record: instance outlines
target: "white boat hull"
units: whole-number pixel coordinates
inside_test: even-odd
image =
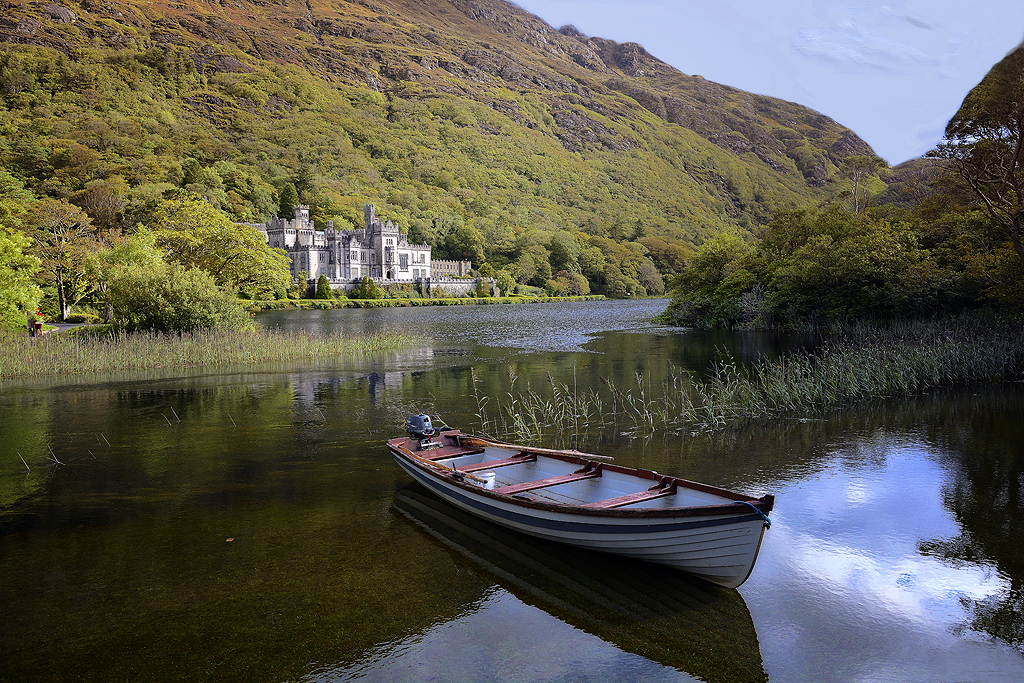
[[[488,521],[539,538],[671,566],[723,586],[734,588],[743,583],[752,571],[766,525],[766,518],[754,503],[771,509],[770,497],[758,499],[710,487],[694,492],[705,505],[671,507],[673,495],[645,508],[587,510],[582,505],[565,504],[539,499],[524,500],[487,487],[486,478],[467,480],[454,469],[435,464],[389,442],[396,461],[414,479],[449,503]],[[600,490],[592,481],[561,485],[566,497],[586,501],[587,492]],[[618,487],[612,493],[627,491],[629,468],[615,468],[615,480],[601,485]],[[486,459],[511,452],[490,449],[474,457],[487,465]],[[715,504],[708,499],[720,491],[730,495]],[[653,474],[638,470],[646,476],[639,483],[646,489]],[[609,490],[589,496],[609,497]]]

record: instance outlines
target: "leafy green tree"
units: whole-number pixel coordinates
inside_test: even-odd
[[[943,142],[932,155],[945,158],[981,201],[991,216],[1005,230],[1018,257],[1024,263],[1024,240],[1020,231],[1024,218],[1024,90],[1024,45],[1016,49],[994,66],[981,82],[968,95],[946,128]]]
[[[566,295],[571,296],[577,296],[591,293],[589,292],[589,284],[585,277],[578,273],[563,270],[556,273],[553,278],[549,280],[545,288],[550,294],[560,296]]]
[[[33,221],[34,229],[32,235],[35,253],[42,261],[42,272],[54,286],[61,320],[66,320],[71,312],[71,307],[83,299],[92,289],[91,270],[98,248],[90,218],[80,209],[64,200],[55,200],[47,198],[40,201],[35,207]]]
[[[863,222],[857,232],[838,239],[826,231],[813,235],[787,258],[775,264],[767,273],[769,301],[781,319],[815,321],[820,319],[890,317],[900,313],[913,313],[915,308],[927,308],[930,301],[930,276],[925,253],[920,250],[915,236],[908,225],[881,220]]]
[[[290,182],[286,182],[281,189],[278,210],[278,216],[288,219],[291,219],[294,215],[295,206],[299,205],[299,196],[294,184]]]
[[[33,194],[25,188],[23,183],[0,166],[0,228],[6,228],[10,230],[24,230],[26,219],[35,200]]]
[[[119,269],[130,266],[147,267],[164,265],[163,256],[157,245],[157,236],[151,231],[141,226],[132,234],[115,234],[106,246],[98,252],[95,261],[94,274],[98,296],[104,307],[103,322],[112,322],[114,315],[113,303],[108,295],[110,279]]]
[[[543,245],[534,243],[524,248],[517,261],[519,272],[517,279],[521,284],[543,287],[552,275],[550,260],[550,253]]]
[[[606,264],[601,274],[602,285],[600,291],[609,296],[621,296],[624,287],[629,296],[644,296],[649,292],[664,293],[664,283],[654,264],[645,254],[645,248],[642,244],[635,242],[620,243],[608,238],[593,235],[590,239],[591,245],[601,251],[603,258],[599,260]],[[614,286],[616,294],[609,293],[608,288],[610,282],[620,283]],[[590,276],[593,269],[592,265],[585,272]]]
[[[321,273],[318,278],[317,281],[315,296],[316,299],[324,299],[328,300],[334,298],[329,281],[325,274]]]
[[[502,270],[497,273],[496,285],[502,296],[508,296],[513,290],[516,283],[514,278],[506,270]]]
[[[672,241],[656,236],[648,236],[638,240],[648,251],[649,257],[661,273],[668,275],[676,274],[682,271],[688,259],[692,257],[694,251],[687,245]]]
[[[289,298],[296,299],[307,299],[310,292],[310,284],[307,271],[299,271],[294,281],[290,283],[289,294]]]
[[[574,236],[567,231],[561,230],[553,234],[549,243],[551,268],[556,271],[582,272],[579,262],[580,248]]]
[[[593,244],[591,239],[579,232],[578,235],[586,238],[581,245],[579,260],[583,273],[591,284],[591,288],[598,289],[600,288],[594,285],[600,285],[604,279],[604,272],[607,260],[603,252],[597,245]]]
[[[741,260],[750,254],[751,249],[739,236],[723,233],[704,243],[688,263],[683,271],[674,281],[673,299],[664,315],[665,320],[677,325],[703,327],[730,326],[737,323],[735,303],[731,294],[735,294],[736,279],[733,275],[741,269]]]
[[[40,260],[28,253],[31,242],[23,233],[0,226],[0,327],[12,329],[26,326],[26,314],[34,313],[42,293],[34,281],[34,276],[40,265]]]
[[[645,258],[637,265],[635,278],[640,285],[651,295],[660,295],[665,293],[665,282],[655,265],[650,260]]]
[[[475,264],[481,264],[485,259],[483,234],[473,226],[462,225],[449,234],[445,242],[445,248],[450,257],[455,260],[468,260]]]
[[[31,240],[22,231],[31,206],[34,201],[33,195],[25,189],[23,184],[4,169],[0,167],[0,327],[23,327],[27,320],[27,314],[35,312],[42,294],[34,278],[41,264],[40,260],[30,254]]]
[[[270,248],[264,236],[253,227],[232,222],[225,214],[203,201],[184,199],[163,201],[155,215],[157,236],[169,262],[177,263],[187,268],[199,268],[211,275],[218,286],[243,289],[259,297],[267,298],[279,287],[286,287],[291,283],[290,264],[283,250]]]
[[[854,213],[859,213],[867,204],[867,181],[878,172],[880,168],[888,168],[887,163],[882,159],[873,155],[851,155],[841,162],[839,168],[839,175],[851,187],[848,191],[851,198]]]
[[[359,284],[348,297],[352,299],[382,299],[386,298],[386,294],[384,290],[378,286],[370,277],[364,276]]]
[[[88,182],[85,188],[74,196],[75,203],[85,211],[91,218],[94,229],[103,234],[122,227],[123,214],[127,206],[127,197],[128,187],[124,179],[118,175],[107,179]]]
[[[221,290],[210,275],[201,270],[159,262],[133,263],[118,269],[110,278],[108,296],[114,307],[113,328],[127,331],[150,330],[168,333],[221,328],[250,329],[253,325],[251,318],[237,299]]]
[[[621,271],[616,265],[610,263],[605,265],[604,272],[604,276],[603,293],[607,296],[613,298],[629,298],[635,294],[639,294],[639,285],[623,275]]]
[[[678,324],[708,327],[754,324],[791,326],[823,323],[838,319],[887,318],[933,312],[950,297],[945,292],[950,280],[922,246],[912,224],[892,219],[883,212],[863,211],[860,215],[831,206],[823,210],[800,210],[779,213],[752,249],[735,237],[724,236],[706,242],[678,277],[666,318]]]

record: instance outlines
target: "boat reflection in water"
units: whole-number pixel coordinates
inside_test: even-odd
[[[438,498],[415,482],[396,491],[393,508],[421,529],[488,572],[508,592],[551,615],[624,650],[712,683],[767,681],[755,628],[746,604],[738,591],[715,586],[670,568],[537,539],[481,520]]]

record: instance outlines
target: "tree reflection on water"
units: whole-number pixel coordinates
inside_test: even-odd
[[[976,402],[961,401],[959,405],[964,414],[957,417],[958,429],[946,429],[936,434],[946,453],[944,465],[950,476],[950,482],[943,490],[943,504],[957,519],[963,530],[958,537],[921,542],[919,552],[953,565],[969,564],[991,566],[1006,580],[1007,590],[979,600],[963,596],[961,601],[969,616],[962,628],[986,634],[1024,651],[1024,549],[1021,542],[1024,537],[1024,408],[1018,393],[995,389],[988,392],[979,391]]]

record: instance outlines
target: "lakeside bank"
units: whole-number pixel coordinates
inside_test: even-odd
[[[286,299],[267,301],[249,301],[247,307],[250,312],[274,310],[323,310],[353,308],[373,308],[435,306],[511,305],[606,300],[605,295],[587,295],[585,296],[531,296],[483,297],[417,298],[372,299]]]

